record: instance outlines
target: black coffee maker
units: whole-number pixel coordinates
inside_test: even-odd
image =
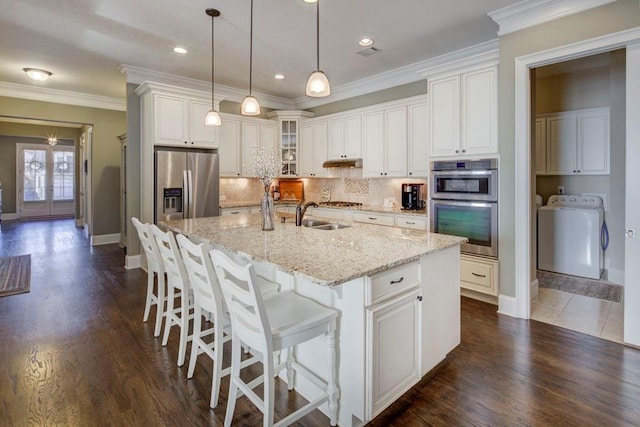
[[[415,210],[424,208],[424,195],[423,190],[424,184],[420,183],[402,183],[402,208],[405,210]]]

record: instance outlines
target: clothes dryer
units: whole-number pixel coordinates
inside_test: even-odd
[[[566,195],[554,195],[549,198],[547,205],[541,207],[538,211],[538,268],[543,270],[595,279],[599,279],[603,271],[604,257],[602,241],[605,230],[604,223],[604,211],[602,199],[596,196]]]

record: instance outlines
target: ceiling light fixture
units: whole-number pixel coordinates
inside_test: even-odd
[[[183,47],[178,46],[173,49],[173,51],[176,53],[181,54],[185,54],[189,51]]]
[[[307,3],[315,3],[318,1],[316,0],[303,0]]]
[[[211,17],[211,44],[212,48],[211,61],[211,75],[212,73],[211,82],[211,99],[212,105],[211,109],[207,114],[205,118],[205,126],[221,126],[221,118],[219,114],[215,109],[214,96],[214,60],[215,56],[214,45],[214,18],[220,16],[220,11],[212,8],[206,9],[206,14]]]
[[[320,70],[319,61],[319,0],[316,4],[317,26],[316,42],[317,64],[316,70],[312,73],[307,82],[306,89],[306,95],[313,97],[325,97],[330,95],[330,85],[327,77],[324,72]]]
[[[47,142],[49,146],[54,146],[56,145],[58,141],[56,137],[52,136],[53,137],[48,137],[46,142]]]
[[[372,39],[368,37],[364,37],[359,41],[359,45],[364,46],[364,47],[371,46],[373,43],[373,39]]]
[[[23,68],[23,70],[30,79],[37,81],[46,81],[52,74],[52,73],[46,70],[34,68]]]
[[[250,37],[250,65],[249,88],[249,94],[244,99],[241,106],[241,114],[249,116],[256,116],[261,114],[260,106],[256,98],[252,96],[252,52],[253,30],[253,5],[254,1],[251,0]]]
[[[280,80],[284,79],[286,77],[282,74],[275,74],[274,77],[275,79]]]

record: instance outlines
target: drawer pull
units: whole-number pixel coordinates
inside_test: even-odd
[[[368,217],[369,220],[377,220],[377,218],[373,217]]]
[[[415,225],[415,222],[412,222],[406,221],[406,224],[411,225]]]
[[[477,277],[486,278],[486,275],[478,274],[474,272],[471,273],[471,274]]]
[[[394,280],[390,281],[390,284],[396,284],[401,283],[404,279],[404,277],[402,277],[398,280]]]

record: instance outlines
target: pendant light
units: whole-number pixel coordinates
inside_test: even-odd
[[[330,85],[327,77],[324,72],[320,70],[319,63],[319,0],[317,0],[316,3],[317,27],[316,42],[317,64],[316,70],[312,73],[307,82],[306,89],[306,95],[313,97],[325,97],[330,95]]]
[[[205,126],[221,126],[221,118],[219,114],[214,107],[214,60],[215,56],[214,52],[214,18],[220,16],[220,11],[212,8],[206,9],[206,14],[211,17],[212,22],[211,29],[212,27],[211,38],[212,42],[211,69],[212,76],[211,80],[212,100],[212,108],[207,114],[205,118]]]
[[[249,88],[249,94],[244,99],[241,106],[241,114],[249,116],[256,116],[261,114],[260,106],[256,98],[252,96],[252,53],[253,31],[253,0],[251,0],[251,7],[250,30],[250,65]]]

